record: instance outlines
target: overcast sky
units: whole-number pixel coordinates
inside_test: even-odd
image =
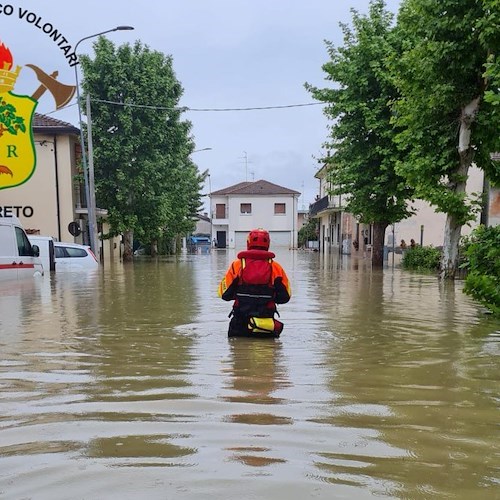
[[[59,71],[58,80],[69,85],[75,85],[75,69],[71,67],[59,42],[52,40],[48,33],[51,27],[61,33],[72,48],[81,38],[121,25],[134,25],[134,31],[119,31],[106,35],[118,45],[139,40],[151,49],[172,55],[176,75],[185,90],[180,105],[192,108],[214,109],[271,107],[315,103],[304,87],[305,82],[321,87],[329,85],[321,68],[328,59],[324,39],[340,47],[343,43],[339,22],[350,22],[352,7],[362,13],[368,11],[369,0],[176,0],[98,0],[73,2],[66,0],[24,0],[2,3],[0,15],[0,39],[11,51],[15,65],[23,66],[14,93],[32,95],[39,85],[33,72],[26,64],[35,64],[48,73]],[[320,166],[315,159],[320,156],[327,133],[327,122],[320,105],[276,109],[237,111],[189,111],[182,115],[193,123],[192,132],[197,149],[212,148],[192,155],[201,172],[209,168],[211,178],[205,189],[214,191],[239,182],[263,179],[300,192],[299,208],[308,208],[318,191],[318,180],[313,177]],[[75,98],[66,109],[55,111],[54,99],[47,93],[39,99],[37,111],[71,123],[78,127],[78,111]],[[91,39],[79,44],[78,53],[93,54]],[[397,12],[399,0],[387,0],[387,9]]]

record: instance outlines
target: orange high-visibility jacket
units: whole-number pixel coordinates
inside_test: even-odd
[[[244,259],[249,259],[254,255],[258,258],[262,258],[263,253],[267,256],[271,264],[271,278],[268,286],[275,287],[276,291],[275,302],[281,304],[289,301],[292,294],[289,280],[284,270],[280,264],[272,259],[274,253],[258,250],[248,250],[250,251],[240,252],[239,256],[244,255]],[[218,287],[218,296],[228,301],[236,298],[236,289],[241,275],[242,265],[242,258],[238,258],[233,261],[226,272]]]

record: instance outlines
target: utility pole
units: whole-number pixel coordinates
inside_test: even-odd
[[[88,165],[88,183],[89,189],[88,212],[90,236],[91,247],[94,253],[101,262],[100,246],[98,236],[97,217],[96,211],[97,209],[95,195],[94,165],[93,156],[92,126],[91,107],[90,94],[87,93],[86,100],[87,124],[87,129]]]
[[[85,186],[89,231],[89,242],[92,250],[98,258],[100,258],[96,239],[97,232],[95,206],[95,194],[93,184],[93,161],[91,157],[92,167],[92,173],[90,173],[87,158],[83,128],[81,103],[77,68],[79,64],[74,64],[75,75],[80,134],[81,152]],[[82,38],[74,45],[74,54],[77,54],[77,49],[80,43],[86,40],[116,31],[129,30],[134,30],[133,26],[123,26],[121,25],[114,28],[103,31]],[[89,138],[91,142],[91,124],[88,122],[88,133],[90,133]],[[89,96],[87,96],[87,109],[90,113],[89,101]],[[87,154],[92,155],[92,150]],[[88,179],[92,174],[92,180]],[[92,182],[92,192],[90,185]]]

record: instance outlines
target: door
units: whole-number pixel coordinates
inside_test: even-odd
[[[217,231],[216,236],[217,234],[217,247],[220,248],[226,248],[226,231]]]
[[[34,277],[36,275],[43,275],[43,269],[40,258],[35,256],[30,242],[24,230],[20,227],[14,226],[18,257],[17,258],[18,279]]]
[[[0,219],[0,281],[13,279],[17,279],[18,274],[17,265],[17,251],[14,246],[13,227],[11,224],[3,223],[2,219]]]
[[[284,248],[292,248],[292,233],[289,231],[270,231],[271,249],[279,247]]]

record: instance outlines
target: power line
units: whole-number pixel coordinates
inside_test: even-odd
[[[176,107],[172,107],[149,105],[142,105],[131,103],[126,103],[110,101],[108,100],[94,99],[91,101],[126,107],[131,107],[158,110],[167,110],[172,111],[176,110],[186,112],[184,111],[207,112],[234,111],[244,111],[259,110],[280,109],[312,106],[319,105],[323,105],[326,104],[322,102],[304,103],[299,104],[279,105],[273,106],[251,107],[229,108],[193,108],[185,106]]]

